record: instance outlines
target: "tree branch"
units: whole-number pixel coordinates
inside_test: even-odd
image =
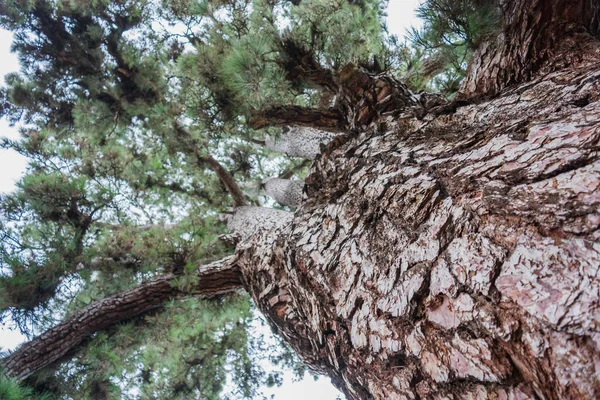
[[[199,158],[207,164],[216,173],[218,177],[232,197],[234,205],[234,207],[238,207],[246,205],[246,200],[244,194],[237,183],[233,177],[215,158],[210,155],[205,156],[199,156]]]
[[[260,129],[267,126],[276,125],[280,126],[287,125],[304,126],[332,132],[341,132],[345,129],[346,123],[341,113],[337,110],[321,110],[308,108],[297,106],[282,106],[266,110],[250,117],[249,124],[252,129]]]
[[[22,380],[27,378],[42,368],[59,360],[94,333],[154,310],[162,306],[166,300],[190,294],[179,289],[174,283],[176,275],[169,273],[147,281],[132,289],[112,295],[91,304],[41,335],[22,345],[18,349],[2,360],[6,375]],[[197,275],[200,281],[192,293],[206,298],[233,292],[243,287],[241,275],[233,257],[229,257],[198,268]]]
[[[198,150],[203,146],[197,139],[193,137],[187,129],[175,121],[173,125],[177,134],[182,140],[180,151],[194,155],[200,163],[205,163],[214,171],[229,193],[232,196],[234,207],[239,207],[247,204],[244,194],[231,174],[213,157],[210,154],[204,155]]]

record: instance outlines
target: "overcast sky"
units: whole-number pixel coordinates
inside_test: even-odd
[[[294,382],[290,373],[281,387],[265,391],[266,396],[274,395],[275,400],[335,400],[338,396],[343,397],[331,384],[328,378],[322,378],[315,382],[311,377],[299,382]],[[415,26],[420,23],[413,12],[421,0],[389,0],[388,15],[388,25],[390,33],[402,38],[410,26]],[[12,151],[0,149],[0,193],[8,192],[13,190],[15,182],[20,178],[24,171],[27,162],[24,158]],[[19,68],[16,56],[10,52],[10,47],[12,36],[0,28],[0,78],[11,72],[16,72]],[[16,332],[0,327],[0,347],[4,350],[13,348],[24,339]],[[0,136],[15,139],[19,137],[16,129],[9,127],[5,119],[0,119]]]

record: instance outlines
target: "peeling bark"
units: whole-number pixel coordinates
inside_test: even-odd
[[[40,369],[57,361],[74,349],[94,333],[160,308],[168,300],[184,295],[190,295],[190,292],[183,292],[175,284],[176,274],[170,273],[149,280],[132,289],[112,295],[91,304],[41,335],[19,347],[2,361],[5,373],[20,380],[26,379]],[[207,298],[232,292],[242,288],[241,276],[237,267],[230,257],[201,267],[197,271],[199,282],[192,294]]]

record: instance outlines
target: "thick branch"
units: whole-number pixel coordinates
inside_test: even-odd
[[[296,208],[301,204],[304,181],[276,178],[270,178],[263,183],[263,187],[266,194],[282,205]]]
[[[89,305],[63,322],[30,341],[24,344],[2,361],[7,375],[23,380],[35,373],[40,369],[57,361],[93,334],[161,307],[166,300],[189,294],[180,290],[174,284],[175,274],[169,273],[150,280],[132,289],[113,295]],[[232,258],[228,258],[200,267],[197,272],[199,279],[198,285],[193,294],[203,297],[212,297],[234,291],[243,287],[239,271]]]
[[[346,124],[342,114],[337,110],[323,110],[313,109],[297,106],[283,106],[266,110],[251,117],[249,121],[250,128],[259,129],[269,126],[276,125],[282,126],[287,125],[304,126],[332,132],[339,132],[343,131]]]

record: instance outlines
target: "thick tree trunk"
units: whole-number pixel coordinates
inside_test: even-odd
[[[232,292],[242,288],[241,276],[238,269],[230,257],[201,267],[197,271],[199,282],[193,293],[183,291],[178,288],[175,281],[176,275],[169,273],[150,280],[134,288],[108,297],[93,303],[46,332],[21,346],[2,361],[5,373],[20,380],[25,379],[40,369],[57,361],[74,349],[94,333],[111,327],[117,324],[148,313],[161,307],[166,301],[180,296],[193,294],[202,297],[212,297]]]
[[[482,103],[461,107],[430,108],[383,77],[370,77],[353,69],[341,87],[350,133],[333,141],[316,161],[305,185],[306,198],[291,223],[238,244],[238,261],[251,295],[272,324],[312,368],[328,375],[350,399],[485,399],[600,399],[600,111],[600,84],[597,1],[501,1],[506,18],[503,36],[495,47],[484,45],[473,62],[464,94],[489,96],[504,90],[502,95]]]
[[[595,64],[556,72],[510,90],[493,101],[461,108],[453,115],[394,121],[382,121],[318,158],[306,183],[307,199],[296,213],[292,224],[279,228],[277,237],[256,236],[238,246],[239,263],[257,305],[311,367],[332,377],[335,384],[352,399],[443,398],[500,398],[585,399],[600,398],[600,244],[600,72]]]
[[[499,5],[503,19],[503,27],[499,36],[480,46],[473,57],[467,77],[463,83],[461,91],[463,96],[469,97],[494,95],[507,87],[527,80],[540,71],[548,73],[590,58],[599,59],[600,49],[596,40],[600,35],[600,3],[596,0],[501,0]]]
[[[439,97],[412,95],[405,86],[384,75],[371,76],[352,66],[339,76],[339,110],[325,113],[297,108],[277,110],[254,121],[259,127],[273,122],[287,124],[300,117],[300,124],[349,132],[335,138],[316,159],[305,186],[305,199],[295,214],[241,206],[231,222],[244,240],[238,245],[236,263],[243,275],[244,285],[262,312],[311,368],[328,375],[350,399],[485,399],[600,399],[600,74],[597,50],[598,2],[589,0],[505,0],[500,3],[506,18],[504,32],[495,47],[486,44],[473,61],[463,94],[471,96],[502,94],[486,102],[462,107],[439,107]],[[268,227],[259,228],[248,223],[258,214]]]

